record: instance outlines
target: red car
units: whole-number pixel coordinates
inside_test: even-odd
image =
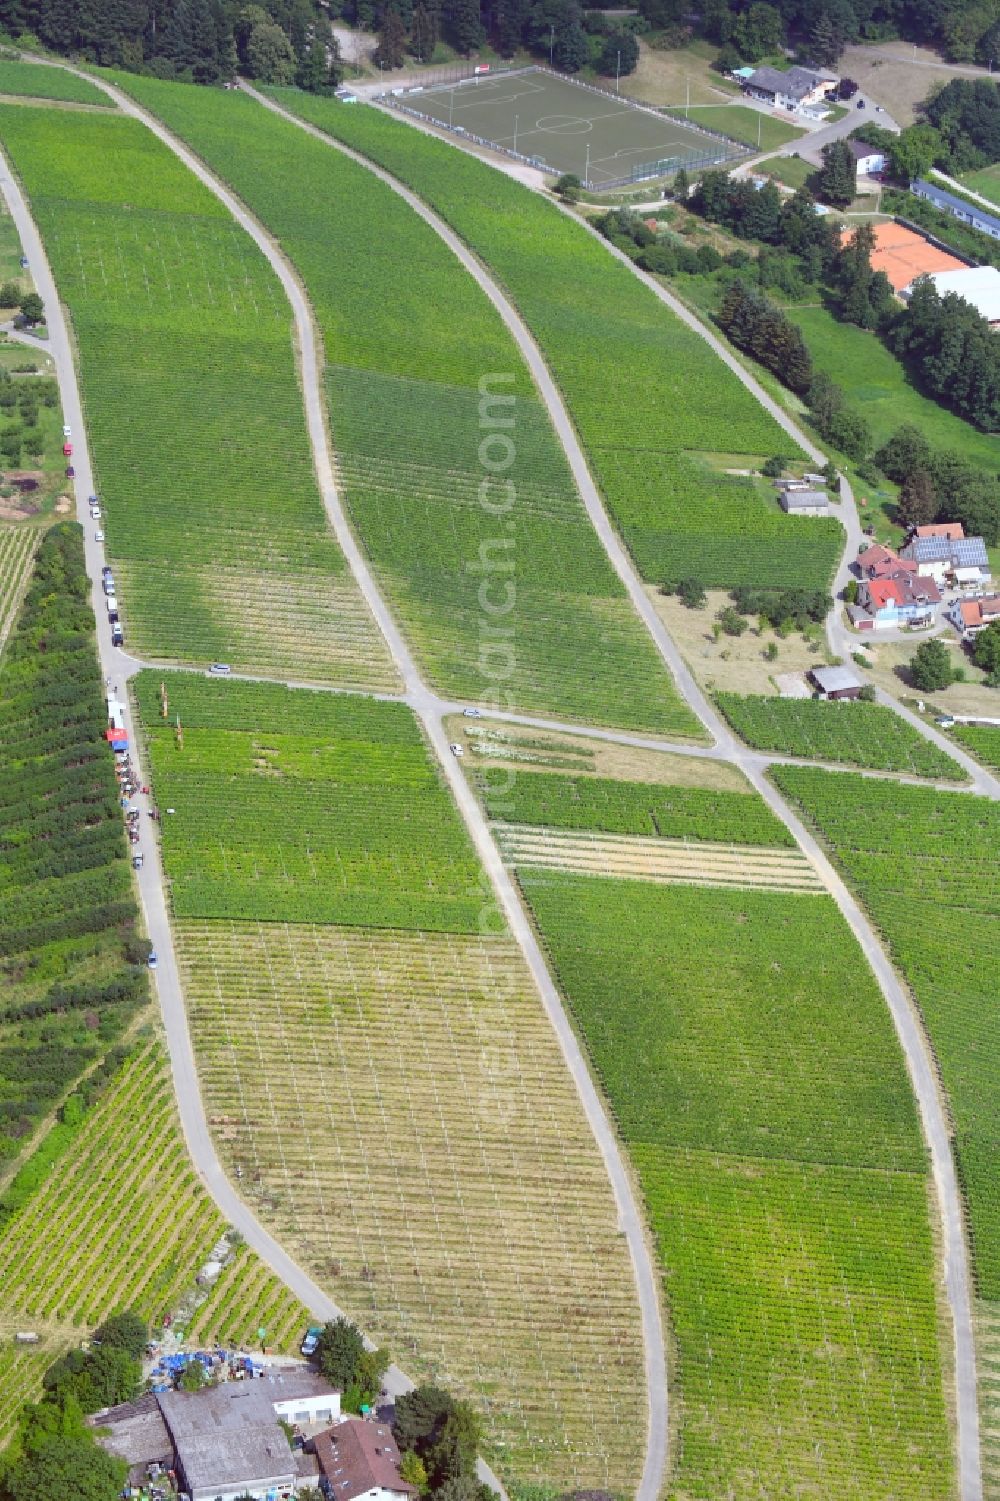
[[[72,457],[73,449],[72,443],[66,442],[63,446],[62,452],[65,457]]]

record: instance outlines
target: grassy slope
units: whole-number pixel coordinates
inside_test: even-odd
[[[955,1143],[959,1172],[968,1203],[975,1277],[980,1295],[991,1301],[1000,1296],[1000,1199],[997,1194],[995,1164],[1000,1088],[994,1063],[1000,1044],[997,1009],[989,1003],[995,977],[994,957],[1000,944],[1000,902],[996,876],[1000,841],[1000,814],[995,804],[981,798],[863,780],[855,775],[785,767],[772,770],[773,779],[799,803],[822,835],[847,880],[857,890],[889,944],[892,956],[914,991],[937,1058],[955,1122]]]
[[[836,320],[824,307],[787,307],[787,315],[802,329],[816,366],[841,385],[871,425],[876,445],[884,442],[902,423],[916,424],[933,445],[959,451],[966,460],[994,469],[1000,459],[996,439],[980,432],[921,394],[908,383],[904,369],[873,334]]]
[[[229,1167],[241,1162],[262,1215],[345,1308],[418,1374],[443,1379],[481,1404],[497,1459],[507,1474],[629,1491],[637,1481],[642,1439],[605,1385],[634,1396],[642,1387],[640,1335],[632,1276],[603,1163],[519,950],[502,931],[466,836],[406,707],[361,698],[183,676],[170,679],[170,714],[182,716],[183,749],[159,713],[159,674],[147,671],[136,680],[158,802],[178,808],[163,830],[181,963],[207,1103]],[[295,1058],[295,1088],[288,1088],[288,1058]]]
[[[122,591],[127,639],[148,656],[203,661],[221,658],[246,667],[353,684],[392,685],[395,679],[385,649],[328,528],[315,481],[290,337],[290,313],[280,285],[263,258],[214,197],[141,124],[120,117],[7,106],[0,111],[5,146],[28,191],[78,341],[84,399],[96,471],[108,514],[103,522]]]
[[[962,180],[969,188],[987,198],[1000,207],[1000,164],[996,164],[980,170],[962,175]]]
[[[105,94],[92,84],[59,68],[30,63],[20,60],[0,59],[0,95],[24,96],[39,99],[74,102],[109,107],[111,102]]]
[[[826,586],[839,548],[839,529],[786,517],[737,485],[706,486],[682,456],[685,450],[762,456],[789,448],[791,443],[697,335],[679,322],[632,273],[609,257],[607,249],[555,207],[486,164],[370,109],[357,111],[286,90],[280,100],[383,164],[425,197],[485,261],[517,303],[559,383],[609,507],[639,566],[652,581],[702,573],[707,558],[714,573],[720,554],[729,554],[729,576],[718,583],[777,580],[791,568],[818,588]]]
[[[154,108],[226,178],[279,238],[310,291],[326,343],[332,433],[352,517],[420,656],[439,688],[472,699],[504,691],[506,702],[584,719],[697,734],[696,722],[677,696],[583,512],[568,467],[515,345],[489,302],[435,233],[403,201],[369,172],[241,97],[130,79],[129,88]],[[514,427],[492,432],[480,406],[482,381],[492,390],[516,398],[508,408],[493,408]],[[487,627],[512,634],[489,646]]]
[[[951,1495],[952,1473],[937,1328],[924,1154],[908,1081],[881,997],[845,927],[826,897],[711,891],[524,871],[520,877],[643,1184],[658,1246],[677,1354],[673,1399],[680,1414],[669,1495],[742,1498],[812,1494],[919,1501]]]

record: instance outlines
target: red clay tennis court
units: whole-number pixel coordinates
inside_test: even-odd
[[[884,272],[897,294],[912,283],[920,275],[963,268],[966,264],[954,256],[936,247],[914,231],[895,223],[874,225],[875,247],[871,256],[872,270]],[[847,242],[854,230],[843,230],[842,241]]]

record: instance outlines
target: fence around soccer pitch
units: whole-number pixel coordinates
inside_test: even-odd
[[[490,138],[481,136],[403,101],[449,82],[460,86],[486,82],[495,77],[539,74],[618,102],[628,109],[655,117],[658,121],[671,120],[683,125],[685,130],[718,142],[723,149],[696,151],[637,164],[624,176],[599,182],[584,177],[582,184],[588,190],[604,191],[672,174],[683,168],[693,170],[722,165],[741,159],[750,153],[749,147],[718,131],[686,119],[681,121],[665,112],[629,99],[622,99],[618,93],[536,64],[527,66],[491,65],[488,73],[469,71],[468,67],[444,70],[446,76],[429,75],[418,84],[389,90],[377,96],[379,103],[390,105],[401,113],[448,131],[460,139],[557,177],[564,169],[555,167],[540,157],[524,155]]]

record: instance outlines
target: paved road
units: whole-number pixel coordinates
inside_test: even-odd
[[[411,204],[453,250],[497,308],[523,352],[568,457],[594,528],[685,698],[708,729],[721,756],[737,763],[815,866],[866,955],[885,996],[905,1056],[921,1114],[941,1210],[945,1247],[945,1278],[955,1328],[960,1472],[963,1501],[978,1501],[981,1496],[978,1411],[969,1278],[963,1218],[945,1111],[929,1049],[911,1002],[868,921],[818,844],[756,763],[739,747],[693,678],[651,604],[605,512],[570,421],[539,350],[517,314],[480,263],[442,220],[391,175],[316,129],[290,115],[252,90],[248,90],[263,103],[332,147],[365,164]],[[598,235],[603,245],[654,290],[657,296],[706,342],[817,465],[825,465],[826,458],[783,408],[767,394],[723,342],[660,284],[642,274],[630,259]],[[849,486],[841,491],[846,548],[837,577],[846,579],[849,563],[856,555],[862,532]],[[940,740],[917,720],[917,727],[932,740]],[[886,696],[888,704],[909,719],[910,715]]]
[[[707,753],[739,764],[818,870],[869,959],[893,1016],[920,1108],[942,1212],[946,1283],[955,1326],[960,1464],[963,1501],[979,1501],[981,1493],[975,1371],[967,1262],[960,1203],[944,1112],[929,1051],[909,999],[867,921],[819,846],[765,776],[764,758],[756,758],[737,745],[695,683],[651,605],[604,512],[567,415],[539,353],[516,313],[477,261],[428,209],[386,174],[379,172],[444,238],[497,307],[523,351],[565,447],[591,518],[616,568],[686,699],[716,740]],[[646,1334],[650,1405],[650,1443],[639,1497],[652,1501],[659,1489],[665,1458],[666,1389],[657,1291],[643,1228],[613,1136],[528,921],[470,789],[447,747],[441,720],[442,702],[426,689],[351,534],[335,490],[321,398],[320,364],[306,298],[276,246],[189,152],[120,93],[102,84],[128,113],[144,120],[210,187],[257,242],[279,274],[292,304],[301,348],[307,413],[324,500],[331,522],[401,670],[408,700],[419,714],[516,937],[522,944],[607,1162],[635,1265]],[[173,1027],[171,1054],[193,1128],[189,1136],[196,1161],[215,1170],[204,1177],[221,1203],[228,1198],[240,1209],[233,1222],[248,1218],[247,1238],[293,1287],[305,1275],[262,1229],[222,1174],[205,1123],[172,951],[159,867],[155,857],[145,868],[154,889],[147,896],[168,961]],[[648,281],[658,296],[708,343],[817,464],[826,459],[717,338],[660,285]],[[842,569],[854,554],[850,521],[846,522],[848,549]],[[72,378],[72,362],[60,315],[61,340]],[[25,253],[44,258],[32,227],[33,248]],[[325,1295],[309,1283],[310,1306]],[[39,283],[45,301],[56,296],[48,277],[48,291]],[[100,560],[91,569],[96,596]],[[67,418],[82,434],[82,419]],[[330,148],[343,149],[316,131]],[[73,400],[80,407],[73,377]]]

